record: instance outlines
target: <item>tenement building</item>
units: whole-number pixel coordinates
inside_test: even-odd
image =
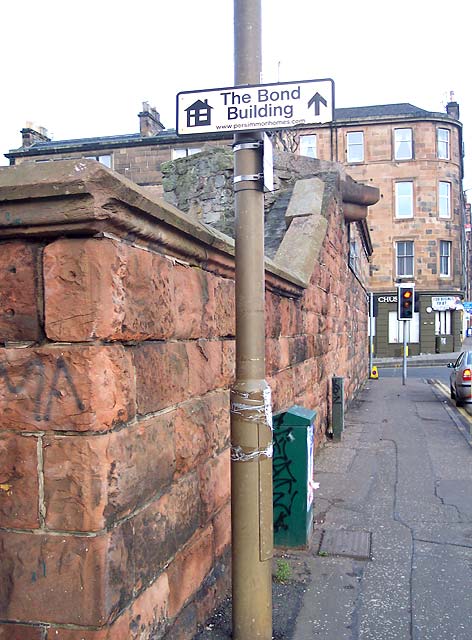
[[[404,323],[397,320],[396,285],[401,282],[415,283],[416,299],[413,320],[408,323],[409,354],[459,350],[463,334],[463,314],[461,302],[467,282],[466,227],[464,195],[462,189],[463,165],[462,125],[459,119],[459,105],[452,101],[447,104],[446,113],[430,112],[407,103],[336,109],[334,122],[272,134],[275,146],[309,157],[342,163],[355,181],[380,188],[381,200],[369,210],[368,223],[374,251],[370,268],[370,286],[376,311],[374,346],[376,356],[401,355]],[[52,142],[44,129],[37,131],[30,126],[22,130],[22,147],[6,154],[12,166],[27,161],[39,162],[78,157],[93,158],[159,195],[163,194],[163,171],[168,161],[198,153],[205,146],[232,144],[227,134],[209,134],[178,137],[174,129],[165,129],[156,110],[143,102],[143,111],[139,114],[140,132],[134,134]],[[355,262],[358,247],[353,233],[350,250],[351,261]]]

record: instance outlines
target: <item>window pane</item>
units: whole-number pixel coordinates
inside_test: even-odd
[[[395,159],[412,159],[412,129],[395,129]]]
[[[413,216],[413,182],[399,182],[395,184],[396,192],[396,217],[403,218]]]
[[[451,187],[450,183],[446,182],[439,182],[439,217],[449,218],[451,214],[450,199],[450,193]]]
[[[300,155],[315,158],[317,157],[316,139],[316,135],[305,135],[300,137]]]
[[[111,156],[109,155],[103,155],[98,157],[98,161],[105,166],[109,168],[111,168]]]
[[[451,245],[451,241],[440,241],[440,276],[451,276],[450,267]]]
[[[404,241],[400,242],[397,242],[397,276],[413,276],[414,264],[414,246],[413,241]]]
[[[201,148],[189,148],[188,151],[188,156],[193,155],[200,152],[201,150]]]
[[[407,326],[407,343],[419,343],[419,338],[420,314],[416,312],[413,313],[413,317],[411,321],[406,322],[397,320],[397,311],[390,311],[388,317],[388,339],[389,343],[403,343],[403,330],[405,323]]]
[[[351,132],[347,134],[347,158],[348,162],[363,162],[364,158],[364,151],[363,132]]]
[[[172,159],[176,159],[186,157],[187,153],[185,148],[178,148],[176,149],[172,149]]]
[[[450,152],[449,147],[449,130],[447,129],[437,128],[437,138],[438,158],[443,159],[449,159]]]

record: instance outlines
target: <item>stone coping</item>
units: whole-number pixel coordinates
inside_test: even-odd
[[[19,238],[49,238],[61,236],[115,236],[132,243],[150,248],[158,246],[160,252],[229,277],[234,277],[234,241],[226,235],[199,222],[122,176],[93,160],[76,159],[41,163],[25,163],[0,170],[0,240]],[[299,297],[308,284],[267,257],[265,261],[267,287],[289,296]]]

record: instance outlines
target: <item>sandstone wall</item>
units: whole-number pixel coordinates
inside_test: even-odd
[[[71,162],[17,166],[0,172],[0,449],[0,637],[27,640],[133,640],[189,638],[227,591],[229,582],[230,510],[229,475],[229,389],[234,373],[234,267],[232,243],[162,202],[149,200],[143,191],[93,162]],[[361,282],[348,267],[346,229],[339,195],[333,194],[324,213],[326,231],[309,285],[267,260],[267,377],[273,391],[274,412],[296,403],[317,409],[316,441],[319,446],[329,425],[331,375],[344,375],[348,403],[366,379],[368,363],[366,294]]]

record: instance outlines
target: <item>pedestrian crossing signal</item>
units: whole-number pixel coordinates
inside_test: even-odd
[[[414,308],[415,297],[414,292],[414,286],[410,284],[406,285],[402,284],[398,286],[397,299],[398,297],[398,311],[397,315],[399,320],[412,320],[413,316]]]

